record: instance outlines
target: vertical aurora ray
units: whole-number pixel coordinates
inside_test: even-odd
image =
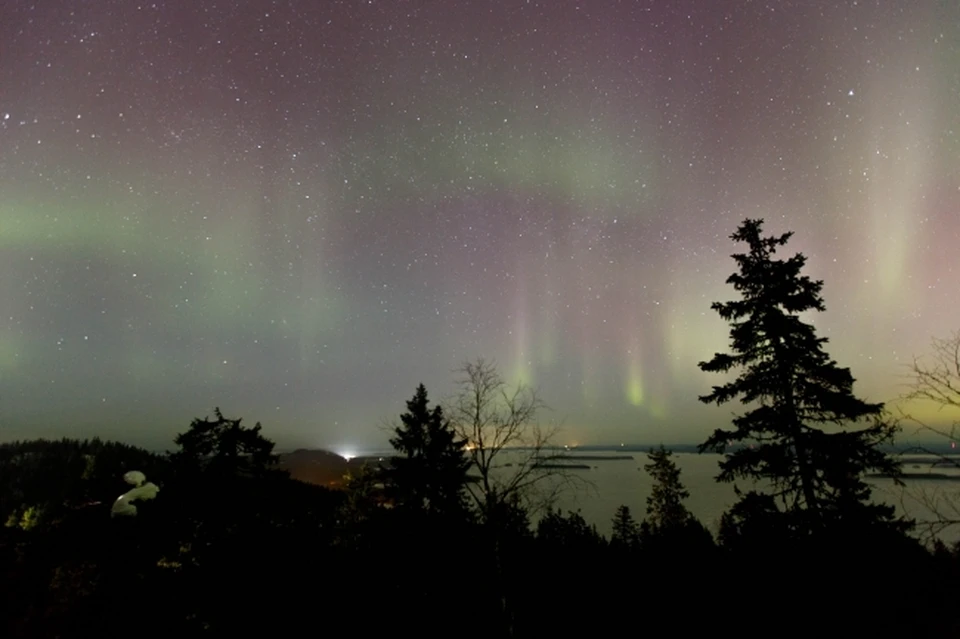
[[[656,320],[653,315],[648,313],[642,319],[637,310],[637,298],[633,297],[629,302],[627,317],[629,321],[623,354],[625,359],[624,376],[624,395],[626,403],[640,410],[643,417],[659,420],[666,418],[669,388],[664,379],[664,369],[668,366],[662,344],[658,342],[644,342],[644,338],[662,341],[663,337],[655,330]],[[640,424],[649,423],[649,419],[641,419]]]
[[[8,375],[16,371],[20,363],[21,353],[25,351],[28,345],[26,341],[11,332],[0,332],[0,375]]]
[[[592,287],[590,281],[581,270],[574,277],[576,297],[575,295],[574,316],[578,331],[577,344],[580,355],[580,379],[583,399],[590,408],[601,399],[602,354],[595,324],[594,310],[595,298],[591,295]],[[582,249],[574,245],[574,251],[580,251],[581,255],[576,256],[573,263],[582,258]]]
[[[641,363],[642,355],[640,351],[640,342],[637,338],[635,333],[632,333],[626,351],[627,362],[626,383],[626,398],[629,403],[636,407],[642,406],[644,402],[644,388],[641,367]]]
[[[534,384],[531,362],[529,331],[529,301],[527,286],[527,272],[521,261],[516,260],[517,268],[515,276],[516,284],[512,307],[513,311],[513,324],[511,332],[513,336],[512,369],[512,377],[516,384],[530,385]]]
[[[538,337],[538,361],[541,366],[549,368],[559,363],[558,338],[556,323],[556,310],[552,308],[553,303],[541,302],[537,333]]]
[[[562,286],[553,270],[557,263],[556,257],[550,255],[549,245],[546,249],[542,264],[542,288],[536,292],[535,300],[538,307],[537,335],[538,343],[537,353],[539,366],[543,369],[550,369],[559,363],[559,351],[558,346],[559,336],[557,323],[560,312],[558,306]]]
[[[866,226],[864,235],[870,245],[870,269],[865,273],[866,285],[862,292],[886,308],[915,304],[914,293],[905,278],[912,269],[911,261],[918,257],[915,250],[922,227],[918,223],[925,213],[925,183],[935,171],[928,151],[933,145],[933,128],[938,119],[936,93],[931,76],[924,69],[934,68],[934,61],[902,46],[903,50],[896,60],[901,77],[906,76],[909,81],[896,83],[891,72],[878,73],[867,87],[863,101],[869,104],[861,155],[865,160],[861,175],[866,180],[865,199]]]

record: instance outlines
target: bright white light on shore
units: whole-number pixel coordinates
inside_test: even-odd
[[[342,457],[348,462],[357,456],[355,453],[351,451],[347,452],[341,452],[340,455]]]

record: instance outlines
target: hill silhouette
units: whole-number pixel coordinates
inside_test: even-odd
[[[376,462],[380,458],[359,457],[347,459],[336,453],[322,449],[298,449],[289,453],[280,454],[278,467],[289,472],[292,479],[331,488],[344,488],[344,476],[351,472],[356,472],[367,463]]]

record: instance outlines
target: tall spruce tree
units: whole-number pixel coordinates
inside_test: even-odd
[[[648,453],[649,462],[644,465],[644,470],[649,474],[653,481],[651,492],[647,499],[646,517],[644,523],[646,532],[658,533],[681,530],[688,525],[694,518],[683,502],[690,496],[680,479],[680,470],[671,458],[672,453],[662,445],[656,449],[651,449]]]
[[[465,489],[470,462],[466,455],[466,440],[458,439],[439,405],[430,408],[425,387],[420,383],[412,400],[407,401],[408,412],[401,415],[401,424],[395,428],[395,437],[389,441],[399,455],[393,457],[389,468],[385,469],[385,484],[389,494],[398,507],[448,515],[464,515],[468,510]]]
[[[715,547],[712,535],[687,508],[683,502],[690,496],[680,478],[681,472],[672,458],[672,453],[662,445],[648,451],[649,462],[643,467],[653,481],[651,492],[647,499],[646,515],[639,527],[640,546],[649,554],[655,556],[673,556],[680,553],[686,557],[699,556]]]
[[[698,364],[702,371],[720,373],[739,371],[739,376],[700,398],[701,402],[722,404],[738,398],[750,410],[732,419],[733,430],[717,429],[699,449],[726,454],[717,480],[727,482],[740,478],[757,481],[757,489],[743,495],[732,513],[787,514],[792,533],[809,533],[833,524],[858,525],[893,524],[893,507],[869,503],[870,490],[862,478],[870,470],[896,476],[900,468],[879,446],[891,440],[897,429],[883,418],[883,404],[864,402],[852,393],[854,380],[848,368],[842,368],[823,350],[828,338],[818,337],[815,328],[801,319],[802,312],[826,310],[821,295],[822,283],[800,274],[807,260],[801,253],[784,260],[774,258],[778,248],[785,245],[793,233],[763,237],[763,220],[746,219],[730,238],[746,244],[749,252],[732,255],[739,269],[726,280],[742,295],[740,300],[712,304],[712,309],[730,324],[731,353],[718,353],[709,361]],[[863,422],[868,425],[855,429],[848,426]]]
[[[610,540],[611,547],[623,550],[632,550],[638,547],[640,542],[640,526],[633,517],[628,506],[622,505],[617,508],[612,521],[612,532]]]

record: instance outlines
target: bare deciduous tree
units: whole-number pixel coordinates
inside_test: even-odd
[[[917,433],[931,434],[951,440],[955,439],[960,428],[960,330],[945,338],[933,338],[931,342],[931,353],[925,358],[915,357],[910,367],[908,391],[903,395],[903,401],[932,404],[947,418],[938,424],[932,424],[901,409],[904,420],[915,424]],[[901,498],[901,506],[906,509],[910,501],[933,514],[931,519],[917,522],[923,531],[927,541],[933,540],[949,528],[960,525],[960,495],[959,491],[919,486],[905,492]],[[960,459],[942,454],[922,446],[907,451],[932,456],[934,467],[960,470]]]
[[[520,506],[529,514],[540,513],[552,505],[560,491],[581,479],[561,466],[549,464],[557,449],[554,440],[559,427],[543,427],[537,413],[547,408],[535,390],[522,383],[512,389],[501,376],[495,364],[480,358],[463,365],[456,380],[456,391],[443,405],[444,412],[459,437],[467,441],[468,454],[473,466],[470,471],[479,477],[466,485],[488,533],[505,634],[513,637],[513,609],[508,592],[502,557],[504,534],[516,518],[510,516]]]
[[[946,338],[933,338],[932,343],[932,353],[929,360],[915,358],[911,367],[912,384],[909,391],[905,394],[904,399],[910,401],[932,402],[941,410],[960,410],[960,330]],[[947,426],[934,426],[911,417],[927,431],[953,439],[959,425],[956,418]]]
[[[538,413],[547,407],[535,390],[522,383],[512,388],[503,379],[494,363],[481,358],[464,364],[456,381],[457,392],[445,403],[444,410],[460,438],[467,439],[468,453],[479,479],[469,484],[470,495],[484,520],[491,521],[505,505],[522,505],[528,513],[537,514],[553,504],[559,492],[579,479],[561,467],[544,467],[556,452],[555,438],[559,429],[555,426],[545,427],[539,422]]]

